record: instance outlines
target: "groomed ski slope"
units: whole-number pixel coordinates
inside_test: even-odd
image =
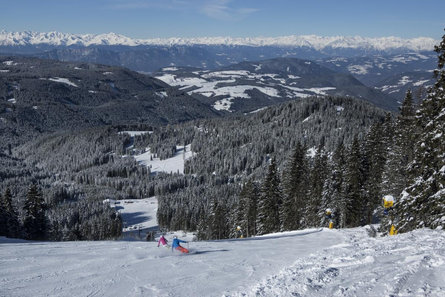
[[[421,230],[392,237],[368,237],[365,227],[342,230],[315,229],[269,235],[251,239],[193,242],[187,244],[192,254],[182,255],[162,247],[158,248],[156,242],[126,241],[78,242],[30,242],[0,238],[0,296],[208,296],[445,296],[445,238],[443,230]]]

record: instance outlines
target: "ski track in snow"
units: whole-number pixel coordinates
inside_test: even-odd
[[[320,232],[307,233],[307,230],[269,237],[260,237],[253,240],[243,240],[196,242],[185,244],[191,251],[191,255],[182,255],[162,247],[158,248],[156,242],[103,241],[99,242],[38,242],[0,243],[0,261],[2,268],[0,272],[0,296],[138,296],[220,296],[238,291],[247,286],[254,286],[271,273],[278,273],[280,269],[300,257],[304,257],[330,243],[341,243],[341,236],[328,231],[319,239]],[[170,242],[172,237],[167,237]]]
[[[157,242],[125,241],[77,242],[32,242],[0,238],[0,296],[174,296],[373,296],[445,296],[445,237],[443,231],[425,229],[390,237],[369,238],[364,228],[340,230],[304,230],[246,239],[192,242],[185,244],[190,250],[190,255],[182,255],[163,247],[157,248]],[[167,238],[170,242],[172,234],[167,234]]]
[[[75,242],[38,242],[0,238],[0,297],[81,296],[97,296],[110,297],[117,296],[223,296],[227,297],[250,296],[416,296],[440,297],[445,296],[445,231],[425,229],[389,237],[369,237],[365,228],[335,230],[323,229],[312,229],[264,235],[252,238],[191,242],[184,244],[190,251],[190,255],[183,255],[164,247],[157,247],[157,242],[136,241],[136,237],[128,236],[134,226],[141,226],[144,231],[157,229],[155,214],[157,208],[156,197],[138,200],[123,200],[113,205],[121,211],[128,228],[122,240],[115,241]],[[167,233],[166,237],[170,243],[174,234],[190,242],[194,235],[178,233]]]

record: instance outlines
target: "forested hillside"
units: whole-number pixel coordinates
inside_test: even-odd
[[[13,148],[10,155],[3,155],[7,166],[2,169],[1,189],[10,189],[18,216],[25,216],[26,212],[23,207],[26,203],[30,185],[37,184],[44,198],[47,217],[45,238],[56,239],[80,239],[95,238],[87,222],[95,216],[89,217],[88,213],[95,211],[103,199],[139,198],[158,195],[161,203],[159,219],[163,225],[172,228],[194,229],[199,217],[208,215],[211,200],[229,208],[237,204],[240,185],[250,177],[263,178],[270,157],[274,157],[283,165],[299,139],[303,139],[306,147],[316,148],[322,143],[328,151],[341,142],[350,142],[354,134],[364,134],[366,129],[373,121],[383,121],[384,112],[364,102],[348,98],[309,98],[304,100],[291,102],[253,114],[236,116],[225,119],[203,120],[157,128],[142,125],[96,128],[80,131],[59,132],[42,136],[17,148]],[[129,154],[141,152],[148,147],[161,158],[169,158],[175,151],[175,145],[190,144],[196,155],[185,164],[185,174],[150,174],[150,168],[138,165]],[[175,214],[162,218],[165,199],[172,211],[176,208],[181,209],[185,215]],[[154,130],[150,133],[133,137],[118,132],[131,129]],[[192,215],[189,208],[195,203],[199,203],[205,211],[195,208]],[[178,202],[165,195],[178,196]],[[196,220],[187,220],[191,215],[196,216]],[[174,226],[169,224],[179,222]]]
[[[284,210],[295,210],[293,203],[295,196],[286,203],[285,192],[289,195],[300,194],[302,209],[297,210],[311,215],[309,219],[301,217],[301,224],[297,222],[297,227],[319,226],[324,215],[323,207],[335,207],[328,201],[322,201],[325,183],[331,177],[334,167],[332,163],[334,150],[343,161],[340,165],[346,170],[347,166],[360,166],[367,161],[366,174],[370,175],[375,166],[383,166],[380,162],[376,164],[378,150],[385,150],[382,138],[379,143],[367,143],[374,138],[388,133],[382,125],[385,121],[385,112],[362,101],[349,98],[329,97],[325,98],[310,98],[295,102],[291,102],[247,116],[242,116],[226,119],[202,120],[166,128],[160,133],[155,133],[143,136],[138,143],[142,145],[148,145],[165,158],[171,157],[173,145],[190,143],[195,156],[186,162],[185,170],[191,180],[201,179],[201,185],[158,197],[159,203],[158,218],[160,225],[170,229],[198,229],[201,238],[221,238],[234,236],[235,226],[242,225],[244,230],[250,230],[249,235],[278,231],[288,228],[281,225],[284,219]],[[343,226],[350,226],[372,220],[360,212],[352,222],[341,222]],[[275,214],[261,214],[261,207],[274,207]],[[272,223],[261,222],[260,217],[273,217],[279,221]],[[350,172],[350,187],[354,185],[357,172]],[[255,222],[256,228],[243,225],[246,221]],[[365,184],[369,177],[363,176],[358,187]],[[299,170],[298,177],[292,177],[291,170]],[[373,200],[372,207],[378,206],[380,200]],[[261,201],[261,197],[269,197],[271,202]],[[348,158],[354,153],[359,154],[356,159]],[[372,132],[367,132],[372,124],[376,125]],[[253,212],[253,217],[247,218],[246,214]],[[295,179],[298,183],[290,182],[290,178]],[[286,215],[295,219],[295,214]],[[390,117],[386,116],[386,122],[390,122]],[[326,194],[325,200],[333,196]]]
[[[352,227],[380,221],[382,230],[388,230],[392,224],[402,233],[419,227],[444,228],[444,123],[445,107],[444,40],[436,49],[440,59],[435,74],[436,84],[429,90],[427,98],[417,107],[409,90],[397,115],[390,114],[361,100],[339,97],[312,97],[288,102],[252,113],[233,115],[222,118],[200,119],[172,125],[157,126],[145,121],[89,128],[79,124],[78,130],[61,130],[51,133],[50,124],[41,132],[37,120],[36,130],[28,134],[16,130],[8,134],[24,141],[13,146],[3,142],[1,177],[0,235],[33,239],[72,240],[113,238],[120,235],[122,222],[119,213],[102,203],[104,199],[140,198],[157,195],[159,204],[158,220],[161,227],[167,229],[197,230],[199,239],[236,237],[240,235],[236,227],[240,227],[244,236],[325,225],[331,221],[336,227]],[[184,150],[184,174],[151,173],[150,168],[137,163],[133,157],[149,150],[158,158],[167,159],[178,153],[178,146],[191,149],[193,157],[186,159]],[[38,99],[20,97],[23,90],[21,85],[11,93],[7,86],[4,92],[7,106],[2,115],[14,114],[14,104],[37,104]],[[47,87],[77,88],[84,81],[52,76],[41,80],[52,81]],[[389,209],[383,209],[382,197],[386,195],[394,196],[396,203]],[[9,121],[23,128],[28,121],[17,119]],[[134,136],[122,131],[137,130],[147,132]],[[70,126],[78,122],[68,119],[57,123]],[[52,100],[57,103],[62,97],[49,97],[45,104]]]
[[[133,124],[157,125],[185,121],[203,117],[209,117],[218,116],[217,112],[201,102],[154,78],[128,70],[124,68],[84,63],[73,63],[22,57],[0,57],[0,132],[4,141],[0,145],[0,150],[4,149],[8,144],[14,146],[40,133],[102,126],[106,125]]]

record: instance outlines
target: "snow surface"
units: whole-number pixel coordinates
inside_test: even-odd
[[[151,131],[121,131],[117,133],[120,134],[126,134],[130,135],[130,137],[138,136],[143,135],[148,133],[149,134],[154,133]]]
[[[54,77],[56,78],[49,78],[48,80],[52,81],[66,84],[74,87],[79,87],[74,83],[69,80],[70,79],[64,78]]]
[[[336,106],[336,111],[339,112],[343,111],[344,109],[344,107],[342,106]]]
[[[317,148],[316,147],[312,147],[308,149],[306,155],[307,156],[311,158],[314,158],[315,157],[317,152]],[[307,119],[303,120],[303,123],[305,120]]]
[[[352,65],[348,66],[348,71],[351,73],[360,75],[364,75],[368,73],[368,69],[372,68],[373,66],[369,64],[364,64],[366,65]]]
[[[170,249],[158,247],[156,242],[128,241],[71,242],[33,242],[0,238],[0,296],[14,297],[43,296],[347,296],[445,296],[445,231],[425,229],[390,237],[368,237],[365,227],[341,230],[317,229],[271,234],[267,236],[243,239],[194,242],[184,244],[190,251],[190,255],[182,255]],[[173,234],[167,234],[166,238],[171,242]]]
[[[149,230],[157,230],[158,226],[156,216],[158,206],[158,202],[156,197],[152,197],[150,198],[134,200],[136,199],[130,199],[114,201],[111,201],[110,206],[114,207],[121,215],[123,220],[124,227],[123,231],[124,233],[129,231],[138,230],[145,232]]]
[[[419,86],[423,85],[431,80],[426,79],[428,80],[421,80],[417,82],[413,83],[413,86]]]
[[[173,173],[184,173],[184,164],[187,159],[191,158],[194,154],[191,150],[191,144],[185,146],[185,152],[184,150],[184,146],[176,146],[176,153],[174,157],[168,159],[162,160],[153,156],[155,155],[151,153],[148,147],[148,151],[142,154],[135,156],[136,161],[143,165],[149,167],[152,173],[160,172]]]

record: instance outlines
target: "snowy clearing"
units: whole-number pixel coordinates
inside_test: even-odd
[[[54,77],[56,78],[49,78],[48,80],[52,81],[66,84],[74,87],[79,87],[74,83],[69,80],[70,79],[64,78]]]
[[[157,230],[158,225],[156,219],[156,215],[158,206],[158,202],[156,197],[150,197],[152,198],[140,199],[130,199],[114,201],[111,201],[110,206],[115,207],[116,210],[119,211],[122,217],[124,226],[123,232],[131,231],[136,230],[140,230],[143,232],[150,230]]]
[[[176,153],[174,157],[168,159],[162,160],[159,158],[155,158],[149,149],[147,152],[140,155],[134,156],[137,162],[150,168],[152,173],[160,172],[173,173],[184,173],[184,164],[186,160],[190,158],[194,155],[191,149],[191,144],[185,146],[176,146]]]
[[[152,131],[121,131],[117,133],[122,134],[127,134],[131,137],[143,135],[148,133],[151,134],[154,132]]]

